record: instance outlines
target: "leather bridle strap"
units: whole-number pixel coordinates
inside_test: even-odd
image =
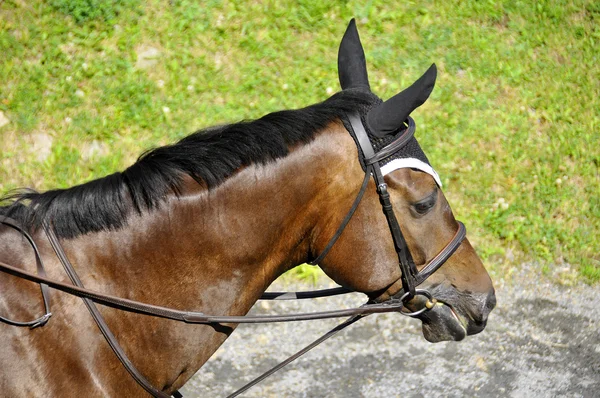
[[[315,259],[307,263],[313,265],[317,265],[321,263],[343,232],[348,223],[354,214],[363,197],[369,182],[370,178],[370,174],[368,170],[366,171],[359,193],[355,199],[350,209],[340,224],[334,235],[330,240],[319,256]]]
[[[428,263],[419,271],[415,277],[415,284],[418,286],[441,267],[458,248],[462,242],[466,237],[466,226],[461,222],[457,220],[458,229],[451,241]]]
[[[13,326],[24,327],[30,327],[31,329],[45,325],[52,315],[50,308],[51,303],[49,290],[46,284],[41,283],[40,287],[42,295],[45,314],[35,320],[23,322],[19,321],[15,321],[2,316],[0,316],[0,322],[3,322]],[[0,224],[3,224],[16,230],[25,237],[28,242],[33,249],[36,262],[37,272],[41,277],[46,277],[46,274],[42,259],[36,244],[31,236],[21,227],[17,221],[9,217],[0,215]]]
[[[325,334],[304,348],[264,373],[257,377],[228,396],[227,398],[233,398],[246,391],[266,378],[301,356],[310,350],[367,315],[354,315]],[[466,236],[466,228],[462,222],[458,221],[459,228],[450,242],[428,263],[423,268],[417,275],[415,279],[416,287],[424,281],[433,273],[442,266],[457,249]],[[402,289],[388,300],[387,303],[399,303],[402,307],[407,295],[403,288]],[[422,309],[410,314],[400,311],[401,315],[416,316],[432,308],[425,306]],[[431,297],[426,291],[416,290],[416,294],[421,294],[431,299]],[[316,295],[319,291],[309,293]],[[332,291],[337,289],[328,289]],[[282,295],[287,293],[278,293]]]
[[[368,157],[365,156],[364,160],[366,165],[375,164],[388,157],[394,154],[408,143],[413,136],[416,130],[416,125],[413,119],[409,116],[406,122],[407,126],[406,130],[404,131],[402,135],[386,146],[377,151],[377,153],[373,154]]]
[[[234,398],[243,393],[252,387],[284,367],[328,339],[334,336],[347,327],[353,324],[367,315],[354,315],[335,327],[313,342],[267,371],[246,384],[225,398]]]
[[[395,250],[398,256],[403,288],[405,292],[408,292],[407,299],[409,300],[414,297],[416,288],[415,279],[417,272],[413,259],[394,212],[385,181],[378,162],[375,162],[367,166],[367,173],[370,168],[376,184],[382,208],[387,220],[393,240]],[[355,113],[347,115],[352,128],[363,155],[365,159],[374,159],[376,155],[359,115]],[[409,137],[405,140],[403,139],[397,140],[405,145],[411,134],[404,133],[401,137]]]
[[[356,113],[347,116],[362,152],[362,156],[365,166],[365,176],[360,190],[352,206],[342,221],[336,232],[319,256],[308,264],[317,265],[323,260],[343,232],[363,197],[371,175],[375,179],[383,210],[389,225],[397,252],[402,273],[401,279],[403,287],[400,291],[393,295],[393,297],[405,297],[409,300],[414,294],[414,288],[419,285],[440,267],[456,250],[466,236],[466,229],[462,223],[458,222],[458,229],[453,238],[443,250],[437,255],[419,272],[416,267],[397,221],[378,162],[393,154],[404,146],[414,135],[416,128],[414,120],[409,116],[406,122],[406,129],[399,137],[376,153],[373,148],[360,118]],[[352,292],[351,290],[343,287],[311,291],[289,292],[265,292],[259,299],[266,300],[291,300],[333,296]],[[406,296],[406,292],[412,293]]]
[[[402,303],[392,301],[373,304],[366,304],[357,308],[285,315],[257,315],[235,316],[220,316],[208,315],[201,312],[184,311],[171,308],[153,305],[101,293],[81,287],[63,283],[36,275],[0,261],[0,271],[37,283],[43,283],[54,289],[79,297],[88,299],[99,304],[129,312],[158,317],[191,324],[253,323],[266,323],[313,320],[345,317],[349,316],[402,311],[404,307]]]
[[[432,259],[415,275],[414,279],[415,287],[420,285],[443,265],[458,248],[466,237],[466,228],[462,222],[458,221],[457,220],[458,228],[455,234],[451,240],[436,256]],[[403,288],[391,296],[391,299],[399,299],[406,296],[406,290]],[[372,302],[379,302],[380,298],[375,298]]]
[[[406,130],[400,137],[376,154],[358,114],[354,113],[347,116],[362,152],[363,159],[365,164],[365,175],[359,193],[350,209],[340,224],[335,233],[319,256],[307,264],[317,265],[324,259],[343,232],[364,196],[371,175],[373,174],[383,211],[390,229],[402,274],[402,283],[404,291],[410,292],[406,299],[411,299],[415,294],[415,277],[417,270],[395,215],[387,188],[378,162],[403,147],[413,137],[415,130],[415,124],[412,118],[408,118],[408,126]],[[338,290],[333,294],[340,294],[344,292]]]
[[[262,300],[294,300],[311,299],[325,297],[329,297],[344,294],[352,293],[355,291],[339,286],[341,287],[337,287],[317,290],[303,291],[290,292],[276,291],[271,291],[263,293],[259,299]]]
[[[31,273],[5,263],[0,262],[0,271],[28,280],[35,283],[45,284],[52,288],[114,308],[130,312],[159,317],[192,324],[239,323],[267,323],[311,320],[344,317],[348,316],[401,311],[404,307],[403,303],[392,300],[374,304],[366,304],[360,307],[341,310],[324,311],[320,312],[283,315],[270,315],[220,316],[208,315],[201,312],[185,311],[143,303],[114,296],[87,289],[79,286],[63,283]],[[458,222],[459,228],[454,237],[438,255],[417,274],[416,281],[420,284],[449,258],[465,237],[465,229],[463,224]]]
[[[155,388],[141,373],[130,360],[120,345],[101,314],[92,300],[82,297],[83,301],[102,334],[117,357],[122,364],[135,381],[151,395],[157,398],[170,398],[171,396]],[[46,234],[52,247],[63,266],[72,283],[79,288],[84,288],[83,284],[63,249],[53,229],[47,223],[43,223],[43,227]],[[176,392],[176,397],[181,397],[180,393]]]

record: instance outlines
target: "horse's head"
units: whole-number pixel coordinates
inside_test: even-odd
[[[397,145],[374,163],[379,166],[401,231],[393,238],[393,222],[383,214],[377,191],[371,182],[356,212],[332,249],[319,263],[326,273],[342,285],[366,293],[375,301],[397,298],[408,291],[407,279],[401,276],[408,265],[416,274],[430,268],[431,262],[454,246],[455,250],[439,268],[425,280],[414,278],[420,289],[428,290],[437,300],[432,309],[419,316],[423,323],[423,332],[426,339],[433,342],[445,340],[462,340],[466,335],[478,333],[484,329],[488,314],[495,305],[495,295],[491,280],[482,263],[467,239],[457,238],[461,230],[441,189],[441,182],[414,138],[406,135],[414,125],[408,114],[427,100],[435,84],[436,70],[434,65],[413,85],[385,102],[375,98],[372,105],[344,123],[355,140],[361,161],[350,162],[354,168],[353,177],[358,181],[365,172],[375,175],[375,171],[369,168],[368,156],[357,130],[364,130],[368,139],[376,154],[407,137],[403,145]],[[338,61],[339,75],[342,89],[370,92],[365,59],[354,21],[351,21],[340,46]],[[313,243],[316,252],[323,252],[336,226],[321,225]],[[422,308],[427,300],[423,295],[416,295],[405,304],[412,311]],[[340,216],[327,218],[326,223],[339,223]],[[402,240],[409,249],[402,251]]]

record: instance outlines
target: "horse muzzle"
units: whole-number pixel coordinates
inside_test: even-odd
[[[430,342],[451,341],[458,341],[462,340],[467,336],[479,333],[485,329],[487,323],[487,319],[489,314],[496,304],[496,298],[493,290],[486,294],[466,294],[458,292],[453,292],[450,294],[441,294],[437,288],[437,293],[432,292],[437,301],[431,310],[424,312],[416,317],[422,321],[422,329],[425,339]],[[420,302],[423,298],[417,297],[409,303],[409,307],[421,307],[425,304]],[[413,303],[416,299],[419,303]]]

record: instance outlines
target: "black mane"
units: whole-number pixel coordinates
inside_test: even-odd
[[[38,229],[44,220],[51,220],[58,236],[64,238],[72,238],[86,233],[121,228],[132,210],[140,212],[157,208],[169,193],[179,194],[183,175],[188,175],[208,189],[215,187],[242,167],[252,164],[264,164],[286,156],[291,146],[310,142],[318,131],[334,120],[338,119],[348,112],[356,111],[374,100],[374,95],[348,90],[333,96],[324,102],[301,109],[275,112],[253,121],[247,121],[198,131],[174,144],[154,149],[143,154],[136,163],[123,171],[67,189],[59,189],[40,193],[29,191],[15,193],[0,199],[0,203],[10,201],[9,205],[0,208],[0,213],[18,220],[28,229]]]

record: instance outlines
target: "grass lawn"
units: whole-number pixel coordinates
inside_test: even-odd
[[[593,0],[558,1],[426,1],[394,2],[230,1],[5,0],[0,8],[0,194],[21,186],[43,189],[71,186],[127,167],[146,148],[166,144],[205,126],[259,117],[275,110],[301,107],[323,100],[339,89],[336,67],[337,46],[349,19],[355,15],[365,48],[373,91],[386,99],[417,79],[433,61],[439,66],[438,84],[429,101],[414,114],[419,141],[442,178],[446,194],[457,217],[467,224],[470,239],[495,275],[510,276],[511,270],[523,261],[537,261],[541,271],[568,283],[600,281],[600,3]]]

